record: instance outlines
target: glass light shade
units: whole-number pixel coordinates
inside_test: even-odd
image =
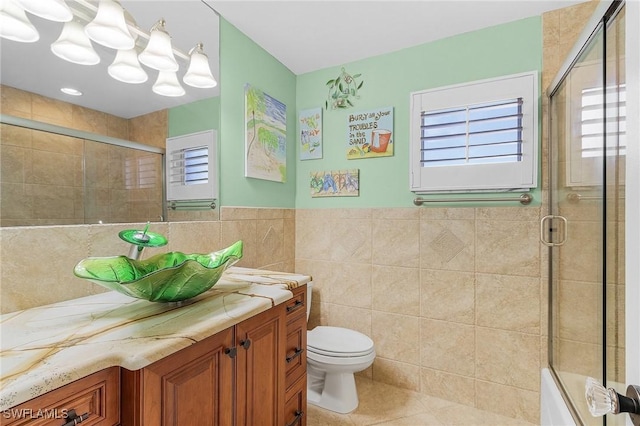
[[[73,13],[64,0],[14,0],[27,11],[35,15],[48,20],[60,22],[67,22],[73,19]]]
[[[188,69],[183,78],[184,83],[197,88],[212,88],[216,86],[217,82],[213,76],[210,68],[207,55],[202,51],[202,44],[198,44],[192,51],[190,55],[190,61]]]
[[[100,63],[100,58],[93,48],[91,42],[84,32],[82,26],[79,22],[72,20],[64,24],[61,34],[57,40],[51,44],[51,50],[56,56],[73,63],[84,65],[94,65]]]
[[[24,10],[16,3],[12,0],[0,0],[0,37],[19,42],[34,42],[39,40],[39,34],[37,30],[29,20]]]
[[[148,44],[138,57],[141,63],[153,69],[160,71],[165,71],[174,72],[178,70],[179,66],[174,56],[171,42],[171,38],[164,28],[165,20],[160,20],[151,30]]]
[[[85,32],[90,39],[104,46],[117,50],[134,48],[135,43],[135,39],[130,32],[125,19],[124,10],[120,4],[114,0],[100,0],[96,17],[89,23],[85,27]]]
[[[177,76],[175,72],[160,71],[158,74],[158,77],[152,88],[153,92],[162,96],[177,97],[182,96],[186,93],[184,89],[180,84],[178,80]]]
[[[135,49],[129,49],[127,50],[119,50],[112,64],[108,68],[108,72],[111,77],[115,79],[126,83],[137,84],[146,82],[148,78],[147,74],[138,62],[137,53]]]

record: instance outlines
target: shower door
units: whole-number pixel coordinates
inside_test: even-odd
[[[586,377],[591,376],[608,386],[625,389],[615,383],[625,383],[625,364],[624,326],[625,322],[624,231],[625,117],[624,34],[624,7],[607,13],[564,77],[550,94],[550,215],[542,221],[543,240],[550,246],[550,366],[579,425],[602,425],[603,419],[590,416],[585,402],[584,387]],[[624,424],[624,416],[610,416],[604,424]]]

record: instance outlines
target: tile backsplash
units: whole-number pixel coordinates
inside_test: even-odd
[[[130,246],[117,236],[122,229],[144,229],[145,223],[123,224],[101,224],[37,227],[0,227],[0,255],[2,262],[0,273],[0,307],[2,313],[6,313],[107,291],[102,287],[73,276],[73,268],[78,261],[88,256],[103,256],[126,255]],[[293,272],[294,264],[295,212],[291,209],[249,208],[222,208],[221,221],[199,221],[152,223],[150,230],[167,236],[169,243],[165,247],[144,249],[143,258],[166,251],[181,251],[187,253],[208,253],[225,247],[240,239],[244,241],[244,257],[235,265],[288,272]]]

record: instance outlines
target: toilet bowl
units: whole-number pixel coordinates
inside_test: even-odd
[[[354,373],[364,370],[372,364],[376,356],[373,341],[367,336],[359,332],[341,327],[319,326],[307,332],[307,397],[308,403],[339,413],[346,414],[356,409],[359,401],[354,377]],[[310,312],[312,284],[308,283],[307,316]]]

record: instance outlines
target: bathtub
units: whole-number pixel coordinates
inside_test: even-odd
[[[541,369],[541,386],[540,409],[540,422],[541,426],[577,426],[562,397],[548,368]]]

